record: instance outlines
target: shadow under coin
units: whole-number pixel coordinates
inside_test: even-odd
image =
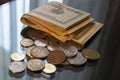
[[[41,76],[41,71],[34,72],[27,69],[26,72],[28,76],[35,78],[40,78]]]
[[[77,66],[74,65],[73,67],[73,65],[65,66],[58,66],[58,67],[57,71],[60,72],[64,70],[69,70],[75,72],[80,72],[84,70],[85,68],[85,64]]]
[[[17,78],[21,78],[25,75],[25,71],[18,73],[14,73],[9,70],[8,72],[9,76]]]
[[[97,66],[97,65],[99,61],[100,60],[87,60],[86,66],[92,67]]]

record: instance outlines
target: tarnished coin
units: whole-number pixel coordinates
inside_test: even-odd
[[[15,61],[21,61],[25,58],[25,54],[24,54],[21,52],[16,52],[11,54],[11,59]]]
[[[44,73],[50,74],[55,72],[56,70],[56,66],[52,64],[48,63],[46,65],[45,63],[45,68],[43,70]]]
[[[57,50],[59,46],[58,45],[57,43],[53,42],[49,42],[49,45],[47,46],[48,50],[53,51],[53,50]]]
[[[27,64],[27,68],[32,71],[38,71],[42,70],[45,66],[45,64],[42,60],[38,59],[32,59],[28,61]]]
[[[26,48],[32,46],[33,44],[33,40],[26,38],[22,39],[20,42],[21,46]]]
[[[24,63],[23,62],[15,61],[16,62],[11,62],[9,66],[9,70],[14,73],[19,73],[25,70],[26,67]]]
[[[60,64],[65,61],[65,59],[66,57],[64,52],[60,50],[55,50],[51,51],[48,55],[47,60],[48,58],[48,62],[49,62],[56,65]]]
[[[36,47],[32,48],[31,53],[32,56],[36,58],[44,58],[48,56],[49,52],[47,48],[42,47],[38,46],[40,47]]]
[[[31,29],[29,30],[28,30],[27,34],[29,38],[31,38],[33,40],[44,38],[48,35],[47,34],[39,30]]]
[[[84,57],[82,55],[79,51],[78,53],[75,57],[71,58],[68,58],[67,60],[70,64],[75,65],[81,65],[86,63],[87,59]]]
[[[31,55],[31,51],[33,47],[36,47],[34,46],[30,46],[32,47],[26,48],[26,55],[31,58],[35,58]]]
[[[66,57],[74,57],[76,54],[77,56],[78,50],[75,46],[65,45],[67,44],[60,44],[62,45],[58,48],[61,50],[65,53]]]
[[[43,39],[38,39],[34,41],[34,43],[37,47],[38,46],[44,47],[48,45],[48,41]]]
[[[88,48],[82,50],[82,55],[86,58],[92,60],[96,60],[100,58],[100,54],[96,51],[92,49]]]

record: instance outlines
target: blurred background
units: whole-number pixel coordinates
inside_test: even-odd
[[[86,47],[88,47],[92,48],[96,50],[100,53],[101,57],[99,61],[95,62],[89,62],[83,67],[80,68],[82,69],[76,68],[77,69],[71,71],[66,69],[61,72],[58,72],[58,75],[55,76],[54,80],[99,80],[120,80],[119,71],[120,73],[120,42],[119,44],[120,38],[120,0],[0,0],[0,60],[1,58],[0,62],[2,66],[3,65],[8,61],[4,60],[4,58],[10,58],[6,55],[13,53],[11,52],[21,51],[21,48],[20,43],[21,37],[20,33],[21,31],[25,26],[20,21],[21,16],[25,13],[29,12],[35,8],[40,6],[48,2],[53,1],[58,1],[66,4],[72,7],[79,9],[84,10],[90,13],[93,18],[95,18],[95,20],[104,24],[104,25],[100,32],[96,34],[96,36],[88,42],[87,41]],[[2,80],[12,80],[12,78],[8,78],[4,76],[5,73],[5,67],[3,70],[3,67],[0,67],[0,70],[4,73],[0,75],[1,79]],[[35,79],[30,79],[27,77],[23,78],[19,80],[33,80]],[[67,68],[70,69],[72,68]]]

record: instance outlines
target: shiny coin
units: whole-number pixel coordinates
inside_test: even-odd
[[[36,58],[44,58],[48,56],[49,52],[47,48],[41,47],[34,47],[33,49],[32,47],[31,54],[32,56]]]
[[[79,51],[77,55],[78,56],[76,56],[72,58],[68,58],[67,60],[70,64],[75,65],[81,65],[86,63],[87,59],[83,57],[81,53]]]
[[[46,65],[45,63],[45,68],[43,70],[44,73],[50,74],[55,72],[56,70],[56,66],[52,64],[48,63]]]
[[[16,52],[11,54],[11,59],[15,61],[20,61],[24,59],[25,58],[25,54],[24,54],[21,52]]]
[[[38,39],[34,41],[34,43],[37,47],[38,46],[44,47],[48,45],[48,42],[46,40],[42,39]]]
[[[30,46],[32,47],[26,48],[26,55],[31,58],[35,58],[31,55],[31,51],[33,47],[36,47],[34,46]]]
[[[38,59],[32,59],[28,61],[27,64],[27,68],[32,71],[38,71],[42,70],[45,66],[45,64],[42,60]]]
[[[39,30],[31,29],[29,30],[28,30],[27,34],[29,38],[31,38],[33,40],[44,38],[48,35],[47,34]]]
[[[33,40],[26,38],[25,38],[21,40],[20,43],[23,47],[29,47],[33,45]]]
[[[48,62],[49,62],[56,65],[60,64],[65,61],[65,59],[66,57],[64,52],[60,50],[55,50],[51,51],[48,55],[47,60],[48,58]]]
[[[74,57],[76,54],[77,56],[78,50],[75,46],[71,46],[64,44],[60,44],[62,45],[58,48],[61,50],[65,53],[66,57]]]
[[[92,49],[88,48],[82,50],[82,55],[86,58],[92,60],[96,60],[100,58],[100,54],[96,51]]]
[[[24,63],[22,62],[14,61],[16,62],[11,62],[9,66],[9,70],[14,73],[19,73],[25,70],[26,67]]]
[[[58,45],[57,43],[53,42],[49,42],[49,45],[47,46],[48,50],[53,51],[53,50],[57,50],[59,46]]]

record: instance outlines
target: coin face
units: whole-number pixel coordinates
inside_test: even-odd
[[[20,61],[24,59],[25,58],[25,54],[24,54],[21,52],[16,52],[11,54],[11,59],[15,61]]]
[[[92,49],[88,48],[82,50],[82,55],[86,58],[92,60],[96,60],[100,58],[100,54],[96,51]]]
[[[22,39],[20,42],[21,46],[27,48],[25,47],[29,47],[33,45],[33,40],[26,38]]]
[[[32,48],[31,53],[32,56],[36,58],[44,58],[48,56],[49,52],[47,48],[42,47],[38,46],[40,47],[36,47]]]
[[[45,68],[43,70],[44,73],[50,74],[55,72],[56,70],[56,66],[52,64],[48,63],[46,65],[45,63]]]
[[[42,60],[38,59],[32,59],[28,61],[27,64],[27,68],[32,71],[38,71],[42,70],[45,66],[45,64]]]
[[[53,51],[53,50],[57,50],[59,46],[58,45],[57,43],[53,42],[49,42],[49,45],[47,46],[48,50]]]
[[[55,50],[51,51],[48,55],[47,60],[48,58],[48,62],[52,63],[50,64],[55,64],[56,65],[60,64],[65,61],[66,57],[64,52],[60,50]]]
[[[33,40],[44,38],[48,35],[43,32],[39,30],[31,29],[27,31],[27,33],[28,37],[32,39]]]
[[[73,46],[65,44],[60,44],[62,45],[58,48],[61,50],[65,53],[66,57],[74,57],[76,54],[77,56],[78,50],[75,46]]]
[[[15,61],[16,62],[11,62],[9,66],[9,70],[14,73],[19,73],[25,70],[26,67],[24,63],[23,62]]]
[[[78,53],[75,57],[71,58],[67,58],[67,60],[70,64],[75,65],[81,65],[86,63],[87,61],[87,59],[83,57],[81,53],[79,51]]]
[[[38,46],[44,47],[48,45],[48,44],[47,40],[42,39],[38,39],[34,41],[34,43],[37,47]]]
[[[31,55],[31,51],[33,47],[36,47],[34,46],[30,46],[32,47],[26,48],[26,55],[31,58],[35,58]]]

